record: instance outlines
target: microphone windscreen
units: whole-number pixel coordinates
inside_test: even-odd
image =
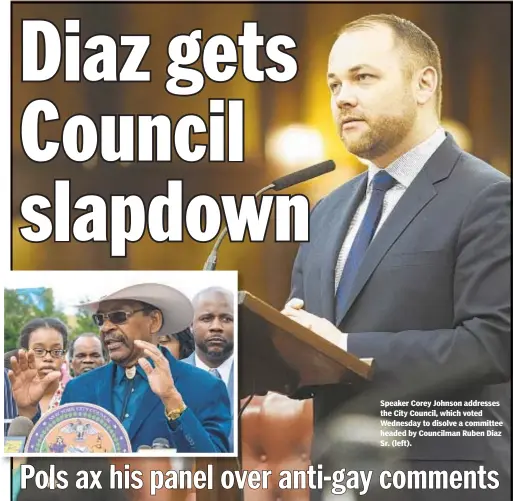
[[[328,160],[304,169],[292,173],[273,181],[274,190],[278,191],[314,178],[334,170],[336,166],[333,160]]]
[[[28,418],[24,416],[17,416],[12,422],[9,427],[7,435],[13,437],[13,436],[22,437],[22,436],[27,438],[35,424]]]
[[[160,437],[155,439],[154,439],[152,444],[152,448],[162,449],[166,448],[170,448],[170,444],[168,440],[166,438]]]

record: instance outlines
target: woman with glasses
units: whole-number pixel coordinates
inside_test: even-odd
[[[69,378],[66,373],[64,363],[68,337],[67,327],[63,322],[55,318],[36,318],[27,323],[22,329],[19,341],[20,348],[27,351],[31,351],[35,354],[34,361],[35,369],[39,378],[51,377],[53,381],[47,388],[39,403],[42,414],[58,406],[66,384]]]

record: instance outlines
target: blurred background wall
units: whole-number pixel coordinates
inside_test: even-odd
[[[184,179],[185,200],[197,194],[250,194],[281,175],[323,159],[333,158],[337,164],[336,172],[297,187],[294,192],[307,194],[312,204],[319,198],[364,169],[343,147],[332,124],[325,76],[328,54],[338,29],[346,22],[370,13],[389,12],[412,20],[433,37],[440,47],[444,70],[443,118],[446,126],[464,148],[510,175],[510,6],[506,4],[295,4],[291,3],[233,4],[41,4],[14,4],[13,35],[13,89],[12,252],[14,269],[200,269],[213,244],[200,244],[186,238],[183,243],[155,243],[148,237],[129,245],[127,258],[110,258],[108,243],[28,243],[21,239],[18,229],[23,224],[19,214],[20,203],[28,194],[41,193],[53,200],[53,179],[71,179],[73,200],[84,194],[96,193],[106,198],[113,194],[137,194],[146,199],[166,192],[166,179]],[[208,118],[208,98],[245,98],[245,162],[241,164],[182,164],[175,158],[168,164],[119,165],[93,161],[85,165],[75,164],[62,157],[45,164],[36,164],[27,159],[21,146],[19,130],[23,110],[35,97],[53,100],[61,114],[61,121],[47,124],[42,129],[45,138],[57,140],[66,117],[79,113],[98,118],[102,114],[167,114],[175,121],[182,115],[196,113]],[[21,20],[25,18],[48,19],[63,29],[65,18],[81,18],[83,39],[94,34],[151,34],[152,45],[142,67],[152,71],[152,83],[64,83],[62,72],[50,81],[42,83],[21,83]],[[241,31],[243,21],[258,21],[260,33],[270,36],[284,32],[294,37],[299,47],[292,52],[299,62],[299,73],[291,83],[258,83],[245,82],[241,70],[228,84],[208,83],[201,94],[191,97],[175,97],[165,91],[168,41],[175,35],[203,28],[204,38],[223,32],[233,38]],[[288,294],[290,272],[297,245],[273,242],[274,230],[270,226],[266,243],[223,243],[217,269],[239,269],[240,287],[251,291],[277,307],[281,307]],[[281,144],[278,154],[272,145]]]

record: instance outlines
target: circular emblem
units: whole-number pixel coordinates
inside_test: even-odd
[[[84,403],[73,403],[60,406],[44,414],[32,430],[25,446],[25,453],[131,453],[131,446],[129,438],[124,428],[118,419],[108,411],[96,405]]]

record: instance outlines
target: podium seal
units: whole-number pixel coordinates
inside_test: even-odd
[[[132,452],[129,437],[121,423],[112,413],[96,405],[85,403],[72,403],[60,406],[44,414],[32,430],[25,446],[25,453],[106,453],[115,454]]]

